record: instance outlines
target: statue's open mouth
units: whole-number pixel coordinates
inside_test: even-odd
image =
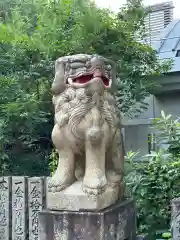
[[[110,86],[110,80],[105,76],[95,76],[94,78],[93,74],[86,74],[84,75],[79,76],[72,78],[68,79],[68,83],[71,84],[75,83],[76,84],[83,84],[83,85],[92,81],[98,78],[101,79],[105,86],[108,87]]]

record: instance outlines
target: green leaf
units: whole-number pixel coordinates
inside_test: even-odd
[[[163,119],[167,119],[166,118],[165,114],[163,110],[161,110],[161,115]]]

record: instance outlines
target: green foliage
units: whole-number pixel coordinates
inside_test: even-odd
[[[173,119],[172,115],[165,115],[164,111],[161,111],[161,118],[156,118],[154,121],[154,126],[156,130],[158,138],[157,137],[157,141],[158,147],[165,148],[171,153],[172,153],[174,157],[179,157],[180,155],[180,125],[179,118],[177,119]]]
[[[150,239],[155,239],[156,233],[157,230],[168,229],[170,222],[170,201],[174,198],[179,196],[179,191],[180,185],[179,181],[180,175],[180,164],[179,151],[177,155],[177,150],[180,146],[178,139],[179,125],[176,120],[172,120],[170,115],[166,116],[162,110],[162,117],[154,120],[154,127],[160,130],[157,136],[157,142],[162,142],[162,135],[164,140],[166,139],[165,143],[169,146],[163,149],[160,144],[157,151],[145,156],[138,161],[133,158],[126,158],[126,160],[131,167],[131,171],[127,173],[125,178],[127,186],[130,190],[136,201],[137,206],[138,228],[140,232],[144,232],[149,234]],[[172,136],[177,141],[172,141]],[[130,155],[133,156],[132,152]]]
[[[169,232],[164,232],[162,235],[163,238],[166,239],[170,239],[171,237],[171,233]]]
[[[58,164],[58,154],[56,150],[54,148],[50,156],[50,164],[49,162],[50,171],[51,175],[54,173],[57,168]]]
[[[143,36],[141,27],[145,15],[140,0],[128,1],[124,8],[116,15],[108,10],[104,9],[99,9],[94,3],[89,0],[62,0],[56,1],[42,0],[32,1],[28,0],[24,1],[16,0],[11,1],[7,0],[0,0],[0,97],[0,130],[1,134],[0,139],[0,171],[4,174],[11,174],[40,175],[49,174],[48,158],[52,150],[51,137],[51,132],[53,125],[53,112],[50,87],[52,82],[53,76],[54,61],[59,57],[65,55],[83,52],[88,53],[97,53],[113,59],[117,62],[117,70],[118,82],[115,89],[119,108],[124,113],[132,112],[132,107],[136,102],[140,103],[140,109],[137,111],[142,111],[146,106],[142,104],[144,98],[153,89],[154,83],[149,78],[149,76],[156,76],[167,70],[168,64],[159,63],[155,52],[152,48],[135,40]]]
[[[179,195],[179,189],[180,185],[179,183],[180,171],[179,173],[180,160],[174,161],[167,156],[161,152],[159,152],[151,155],[151,159],[146,163],[142,163],[136,164],[136,168],[134,176],[136,172],[136,178],[134,181],[129,183],[129,180],[127,180],[132,189],[132,193],[135,198],[137,205],[138,211],[137,211],[139,230],[143,232],[148,232],[152,237],[157,229],[163,229],[169,227],[170,215],[170,203],[171,199]],[[132,181],[132,176],[130,180]]]
[[[161,240],[165,239],[168,240],[172,240],[171,236],[171,232],[169,231],[162,230],[164,231],[157,231],[156,234],[156,239],[154,240]]]

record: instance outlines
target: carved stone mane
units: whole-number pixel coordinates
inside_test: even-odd
[[[70,87],[67,87],[64,92],[59,96],[54,97],[53,101],[55,106],[55,115],[56,123],[57,123],[59,127],[63,127],[64,125],[68,124],[69,130],[70,128],[73,134],[75,137],[83,139],[84,137],[78,135],[76,131],[76,128],[78,125],[82,120],[96,104],[96,99],[98,99],[99,103],[99,110],[102,118],[107,121],[107,122],[110,128],[114,127],[118,128],[119,127],[119,123],[116,111],[114,98],[112,96],[109,92],[105,92],[103,96],[94,96],[97,95],[96,93],[88,94],[88,89],[84,89],[82,88],[78,89]]]

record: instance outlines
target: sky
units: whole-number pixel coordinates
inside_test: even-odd
[[[111,8],[112,10],[117,11],[120,7],[121,6],[127,1],[125,0],[95,0],[95,1],[99,7]],[[175,8],[174,11],[174,17],[175,19],[179,18],[180,20],[180,0],[173,0]],[[167,2],[170,0],[144,0],[144,4],[148,6],[148,5],[152,5],[158,3]]]

